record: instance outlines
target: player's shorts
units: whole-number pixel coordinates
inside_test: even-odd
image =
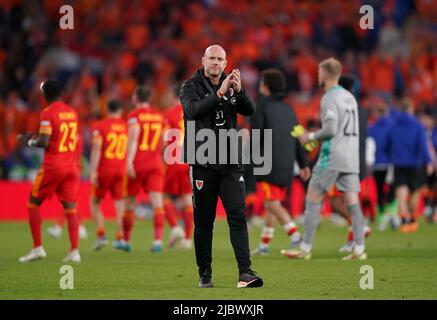
[[[39,171],[32,186],[31,195],[38,200],[43,201],[55,194],[61,202],[77,202],[78,200],[79,189],[80,173],[77,166],[70,167],[66,166],[64,167],[52,167],[46,168],[42,167]]]
[[[164,190],[165,193],[175,196],[178,196],[186,194],[192,194],[192,188],[189,175],[189,164],[174,164],[172,165],[168,165],[165,175]]]
[[[395,189],[400,186],[407,186],[411,193],[415,191],[426,184],[426,170],[422,167],[394,167],[394,177],[393,186]]]
[[[273,201],[277,200],[282,201],[285,199],[286,191],[286,187],[279,186],[268,182],[262,181],[264,182],[259,182],[261,183],[262,191],[263,189],[264,200]]]
[[[109,190],[111,196],[114,200],[118,200],[122,199],[124,195],[122,191],[126,189],[127,177],[125,171],[118,172],[114,171],[113,172],[109,171],[102,171],[98,173],[98,186],[92,186],[92,196],[99,199],[103,199]]]
[[[127,190],[125,190],[125,195],[134,196],[138,195],[142,189],[145,193],[150,192],[163,192],[164,180],[164,173],[162,168],[153,168],[145,170],[136,171],[136,177],[134,178],[128,177],[127,186]]]
[[[354,192],[359,193],[361,189],[360,188],[360,181],[358,173],[345,173],[327,169],[315,169],[310,180],[309,184],[309,188],[312,188],[324,194],[328,192],[335,184],[339,192]]]
[[[331,187],[331,188],[329,192],[327,194],[328,197],[339,197],[343,196],[343,192],[339,191],[335,184]]]

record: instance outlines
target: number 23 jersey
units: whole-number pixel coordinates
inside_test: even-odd
[[[50,135],[50,140],[49,145],[45,150],[43,162],[42,166],[46,168],[73,166],[78,169],[78,145],[79,141],[78,126],[78,115],[76,110],[61,101],[56,101],[44,109],[40,115],[40,124],[39,133],[42,134]]]

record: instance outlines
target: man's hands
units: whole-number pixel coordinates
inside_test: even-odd
[[[22,134],[18,134],[17,137],[18,142],[23,146],[27,146],[28,141],[32,138],[32,133],[27,132],[27,133]]]
[[[305,167],[300,170],[299,174],[303,181],[305,182],[310,178],[311,174],[311,169],[309,167]]]
[[[241,83],[241,78],[240,71],[237,69],[233,69],[231,73],[226,77],[217,93],[217,94],[220,98],[225,95],[228,91],[232,84],[234,88],[237,93],[239,93],[240,92],[242,88]]]
[[[300,144],[309,152],[310,152],[318,146],[318,142],[315,140],[310,139],[309,132],[301,125],[296,125],[291,132],[291,135],[299,140]]]
[[[241,91],[242,87],[241,82],[241,78],[240,71],[237,69],[233,69],[231,75],[232,75],[231,82],[233,84],[234,90],[238,93]]]

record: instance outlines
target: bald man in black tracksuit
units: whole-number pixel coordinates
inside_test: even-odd
[[[184,110],[185,135],[184,140],[184,161],[190,164],[190,173],[193,190],[194,224],[194,240],[197,264],[200,278],[199,287],[212,287],[212,247],[213,225],[215,218],[218,196],[220,196],[226,211],[230,232],[231,241],[239,269],[238,288],[263,286],[263,281],[251,268],[247,226],[245,216],[245,188],[241,158],[241,143],[236,156],[237,160],[234,164],[230,162],[233,158],[228,149],[226,163],[219,165],[220,151],[217,145],[215,159],[204,162],[199,160],[196,156],[196,151],[205,142],[192,141],[193,137],[189,137],[190,127],[194,125],[196,134],[202,129],[208,129],[213,133],[218,143],[218,133],[220,129],[238,129],[237,122],[237,113],[247,116],[251,115],[255,110],[255,105],[241,85],[240,72],[235,68],[228,76],[223,72],[226,65],[226,53],[220,46],[214,45],[207,48],[202,59],[203,68],[199,69],[192,77],[183,83],[179,97]]]

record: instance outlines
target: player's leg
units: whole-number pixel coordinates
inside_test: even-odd
[[[100,207],[101,203],[101,198],[96,196],[97,195],[92,195],[90,199],[90,205],[92,216],[96,225],[96,236],[97,238],[93,246],[93,250],[97,251],[99,250],[108,244],[104,223],[104,217]]]
[[[163,204],[164,204],[162,192],[151,191],[149,194],[151,205],[153,210],[154,232],[154,238],[151,249],[150,248],[151,252],[158,252],[162,251],[162,243],[164,228],[165,210],[164,212]]]
[[[149,192],[150,201],[153,210],[154,230],[154,238],[151,249],[150,248],[151,252],[158,252],[162,251],[162,242],[163,236],[165,215],[163,194],[164,182],[164,173],[161,168],[157,168],[146,172],[142,183],[142,187],[144,191]]]
[[[65,215],[67,222],[69,238],[71,246],[70,248],[70,252],[63,261],[66,262],[70,261],[75,262],[80,262],[81,260],[78,249],[79,243],[79,227],[80,223],[79,219],[77,206],[79,194],[80,173],[77,167],[69,168],[62,172],[63,177],[56,189],[56,193],[63,206]]]
[[[27,206],[28,208],[29,219],[28,219],[33,242],[33,248],[27,255],[23,256],[18,261],[24,263],[41,259],[47,257],[42,245],[42,221],[40,211],[40,206],[46,198],[53,194],[58,184],[58,175],[54,172],[48,171],[42,167],[38,173],[32,186],[31,194],[30,194]]]
[[[287,235],[290,239],[292,248],[296,246],[300,243],[302,237],[298,231],[296,224],[292,220],[289,213],[282,205],[280,200],[266,200],[265,203],[266,208],[270,213],[274,215],[282,226]]]
[[[340,173],[326,169],[321,169],[316,167],[310,180],[305,202],[304,223],[304,231],[303,240],[300,246],[300,250],[282,250],[281,253],[285,256],[290,258],[307,259],[311,259],[311,254],[313,239],[320,220],[322,202],[328,190],[329,191]]]
[[[122,247],[124,243],[122,242],[123,238],[123,224],[124,204],[124,200],[123,198],[126,192],[127,177],[122,170],[121,172],[115,174],[111,182],[109,189],[111,196],[114,201],[114,205],[116,213],[116,219],[117,229],[115,237],[115,240],[112,245],[116,248]]]
[[[130,244],[131,232],[133,227],[135,216],[134,217],[136,198],[134,195],[130,195],[125,198],[124,203],[124,211],[122,221],[123,232],[123,236],[124,244],[122,248],[118,248],[116,249],[121,249],[128,252],[132,249],[130,249]]]
[[[178,215],[176,206],[170,198],[169,196],[164,199],[164,205],[165,215],[171,229],[170,231],[170,235],[168,243],[168,247],[173,248],[177,243],[185,238],[185,233],[181,225],[179,225],[177,215]]]
[[[267,214],[265,219],[265,223],[262,229],[261,237],[261,241],[257,248],[253,249],[251,253],[253,255],[268,255],[269,253],[269,247],[270,243],[274,236],[274,234],[275,216],[267,210]]]
[[[417,219],[419,215],[419,203],[421,199],[426,192],[427,188],[426,183],[427,177],[426,166],[420,166],[415,170],[416,174],[412,175],[416,179],[411,179],[411,176],[409,181],[410,187],[411,195],[409,203],[411,215],[410,218],[410,232],[414,232],[418,230],[419,225]]]
[[[182,215],[184,223],[184,233],[185,237],[181,242],[181,247],[186,250],[191,249],[192,245],[192,239],[191,241],[193,230],[193,212],[192,197],[191,192],[189,193],[183,194],[180,198],[180,199],[182,206]]]
[[[338,189],[344,192],[347,205],[347,209],[351,218],[351,223],[355,245],[353,252],[349,255],[343,258],[343,260],[351,260],[358,259],[363,260],[367,258],[365,251],[365,225],[363,213],[361,207],[359,195],[361,188],[358,174],[341,173],[336,182]]]
[[[142,172],[136,172],[136,178],[127,177],[127,178],[123,194],[124,194],[124,211],[122,219],[123,236],[123,240],[119,243],[115,242],[114,245],[115,248],[123,251],[130,252],[131,248],[130,239],[135,217],[135,212],[136,196],[140,190],[140,185],[142,177]]]
[[[41,259],[47,256],[44,249],[42,245],[42,234],[41,229],[42,221],[40,211],[41,200],[39,200],[31,195],[27,204],[28,212],[29,215],[28,218],[30,229],[33,241],[33,246],[31,251],[27,255],[20,257],[19,262],[25,263]]]
[[[188,192],[190,192],[191,188],[188,177],[188,167],[185,165],[175,164],[167,167],[167,172],[166,172],[164,189],[169,195],[164,201],[164,207],[166,215],[167,220],[171,228],[169,241],[168,242],[168,247],[174,247],[178,241],[182,241],[185,237],[185,233],[182,227],[178,223],[177,214],[177,210],[175,204],[171,200],[170,195],[176,196],[183,195],[184,189],[184,180],[187,180],[189,189],[188,188]]]
[[[119,241],[123,240],[123,218],[125,202],[124,199],[115,199],[114,202],[116,213],[116,217],[117,229],[115,237],[115,241]]]
[[[339,252],[348,252],[348,253],[352,252],[355,243],[354,242],[353,229],[352,231],[351,221],[347,207],[347,203],[344,194],[340,194],[334,186],[335,190],[331,190],[329,194],[330,203],[332,211],[337,213],[348,222],[348,226],[347,241],[341,248],[340,246]]]
[[[71,246],[70,248],[70,252],[67,257],[62,260],[65,262],[81,262],[81,258],[78,250],[79,240],[79,223],[77,207],[77,202],[63,202],[64,213],[66,217],[68,228],[69,237]]]

